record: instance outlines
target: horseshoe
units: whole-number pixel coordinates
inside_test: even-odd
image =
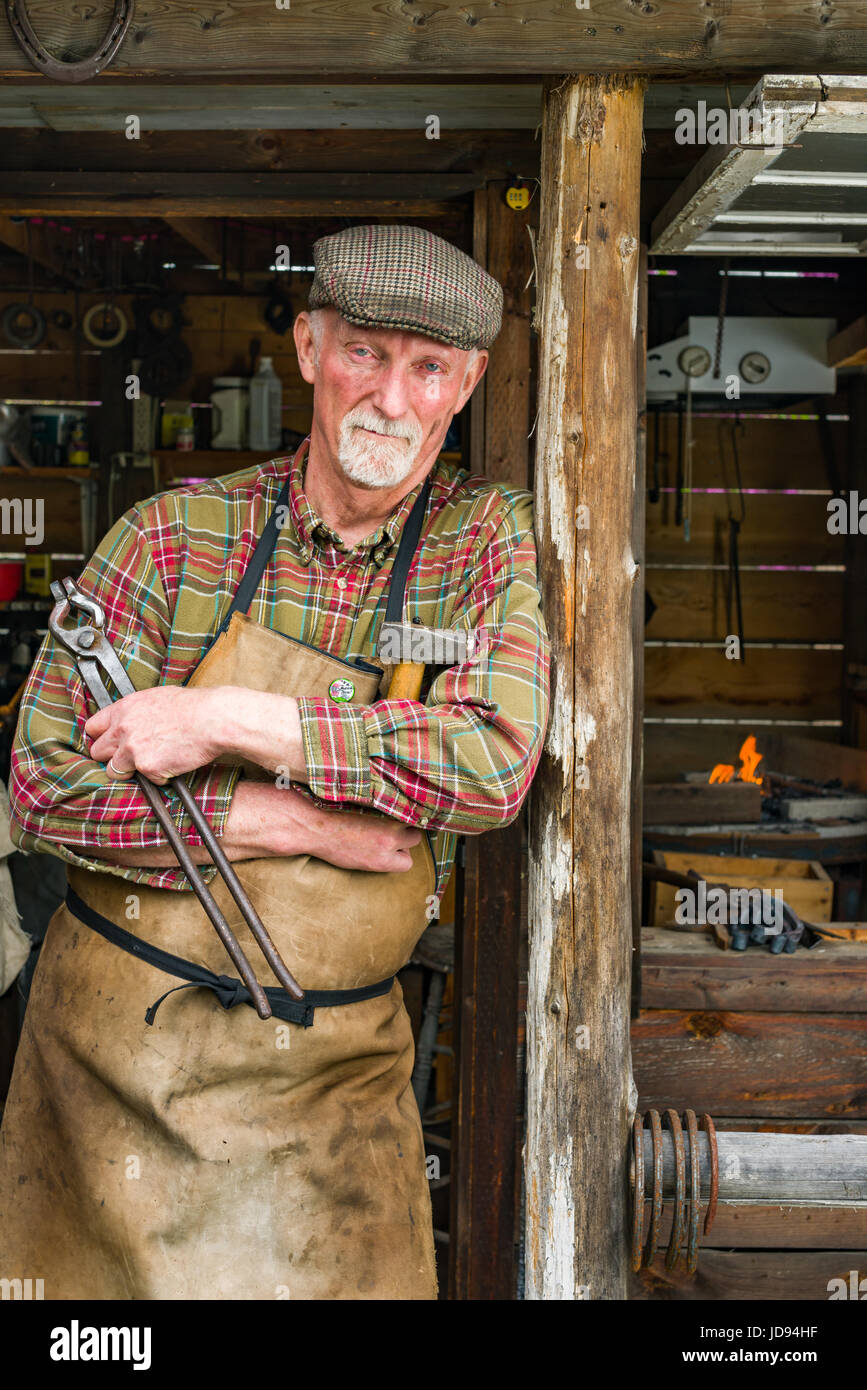
[[[20,47],[32,64],[47,77],[66,83],[76,83],[93,78],[109,65],[121,46],[133,17],[135,0],[115,0],[113,17],[105,36],[95,51],[85,59],[70,63],[53,57],[42,44],[33,28],[26,10],[26,0],[6,0],[7,17],[13,34]]]

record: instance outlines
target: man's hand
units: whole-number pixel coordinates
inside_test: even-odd
[[[271,771],[287,768],[293,780],[304,781],[307,774],[297,704],[292,697],[227,686],[202,689],[160,686],[128,695],[90,717],[84,727],[86,736],[93,739],[89,755],[106,765],[110,777],[127,777],[137,770],[158,785],[209,763],[225,753],[247,759]]]
[[[125,696],[90,717],[84,727],[85,735],[91,740],[90,757],[106,765],[110,776],[123,778],[138,770],[157,785],[212,762],[221,751],[213,707],[212,691],[168,686],[160,686]]]
[[[386,872],[404,872],[412,868],[411,849],[421,841],[421,833],[409,826],[377,813],[359,812],[343,812],[329,809],[323,812],[325,817],[324,834],[314,838],[314,847],[307,852],[341,868]]]

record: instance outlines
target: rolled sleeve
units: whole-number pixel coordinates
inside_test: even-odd
[[[485,630],[489,638],[485,652],[435,675],[425,702],[385,698],[370,706],[337,706],[319,697],[298,699],[309,787],[323,801],[364,804],[413,826],[473,835],[508,824],[517,816],[539,761],[549,709],[550,646],[541,610],[532,527],[532,498],[520,493],[503,514],[491,518],[488,532],[467,567],[466,587],[455,599],[450,621],[456,629]]]
[[[104,850],[165,848],[165,837],[141,789],[133,781],[110,778],[103,764],[91,759],[83,730],[93,704],[70,653],[50,636],[45,639],[30,674],[22,699],[11,756],[10,776],[11,836],[21,852],[51,853],[69,863],[156,886],[183,890],[191,887],[180,867],[140,867],[117,865],[99,857]],[[151,688],[161,680],[171,622],[165,591],[150,550],[145,529],[136,509],[130,510],[108,533],[81,576],[81,587],[105,607],[107,632],[114,633],[119,655],[137,689]],[[188,777],[187,782],[218,837],[223,833],[240,770],[237,766],[208,765]],[[193,849],[202,845],[201,837],[190,823],[178,797],[166,787],[163,796],[184,842]],[[213,864],[202,868],[206,880],[215,876]]]
[[[303,749],[307,768],[307,783],[314,795],[328,802],[349,801],[359,804],[370,804],[372,799],[372,781],[365,708],[351,705],[338,705],[318,697],[300,697],[297,702],[301,725]]]

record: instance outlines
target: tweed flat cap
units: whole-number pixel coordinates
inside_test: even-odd
[[[315,273],[307,305],[311,310],[333,304],[347,321],[360,326],[399,329],[417,333],[462,349],[486,348],[493,342],[501,326],[503,294],[500,284],[469,256],[445,240],[415,225],[359,225],[317,240],[313,246]]]

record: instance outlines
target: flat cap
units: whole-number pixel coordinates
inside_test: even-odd
[[[313,246],[315,273],[308,304],[310,310],[332,305],[353,325],[411,331],[462,349],[488,348],[502,326],[503,288],[476,261],[449,242],[416,225],[357,225],[316,241]]]

